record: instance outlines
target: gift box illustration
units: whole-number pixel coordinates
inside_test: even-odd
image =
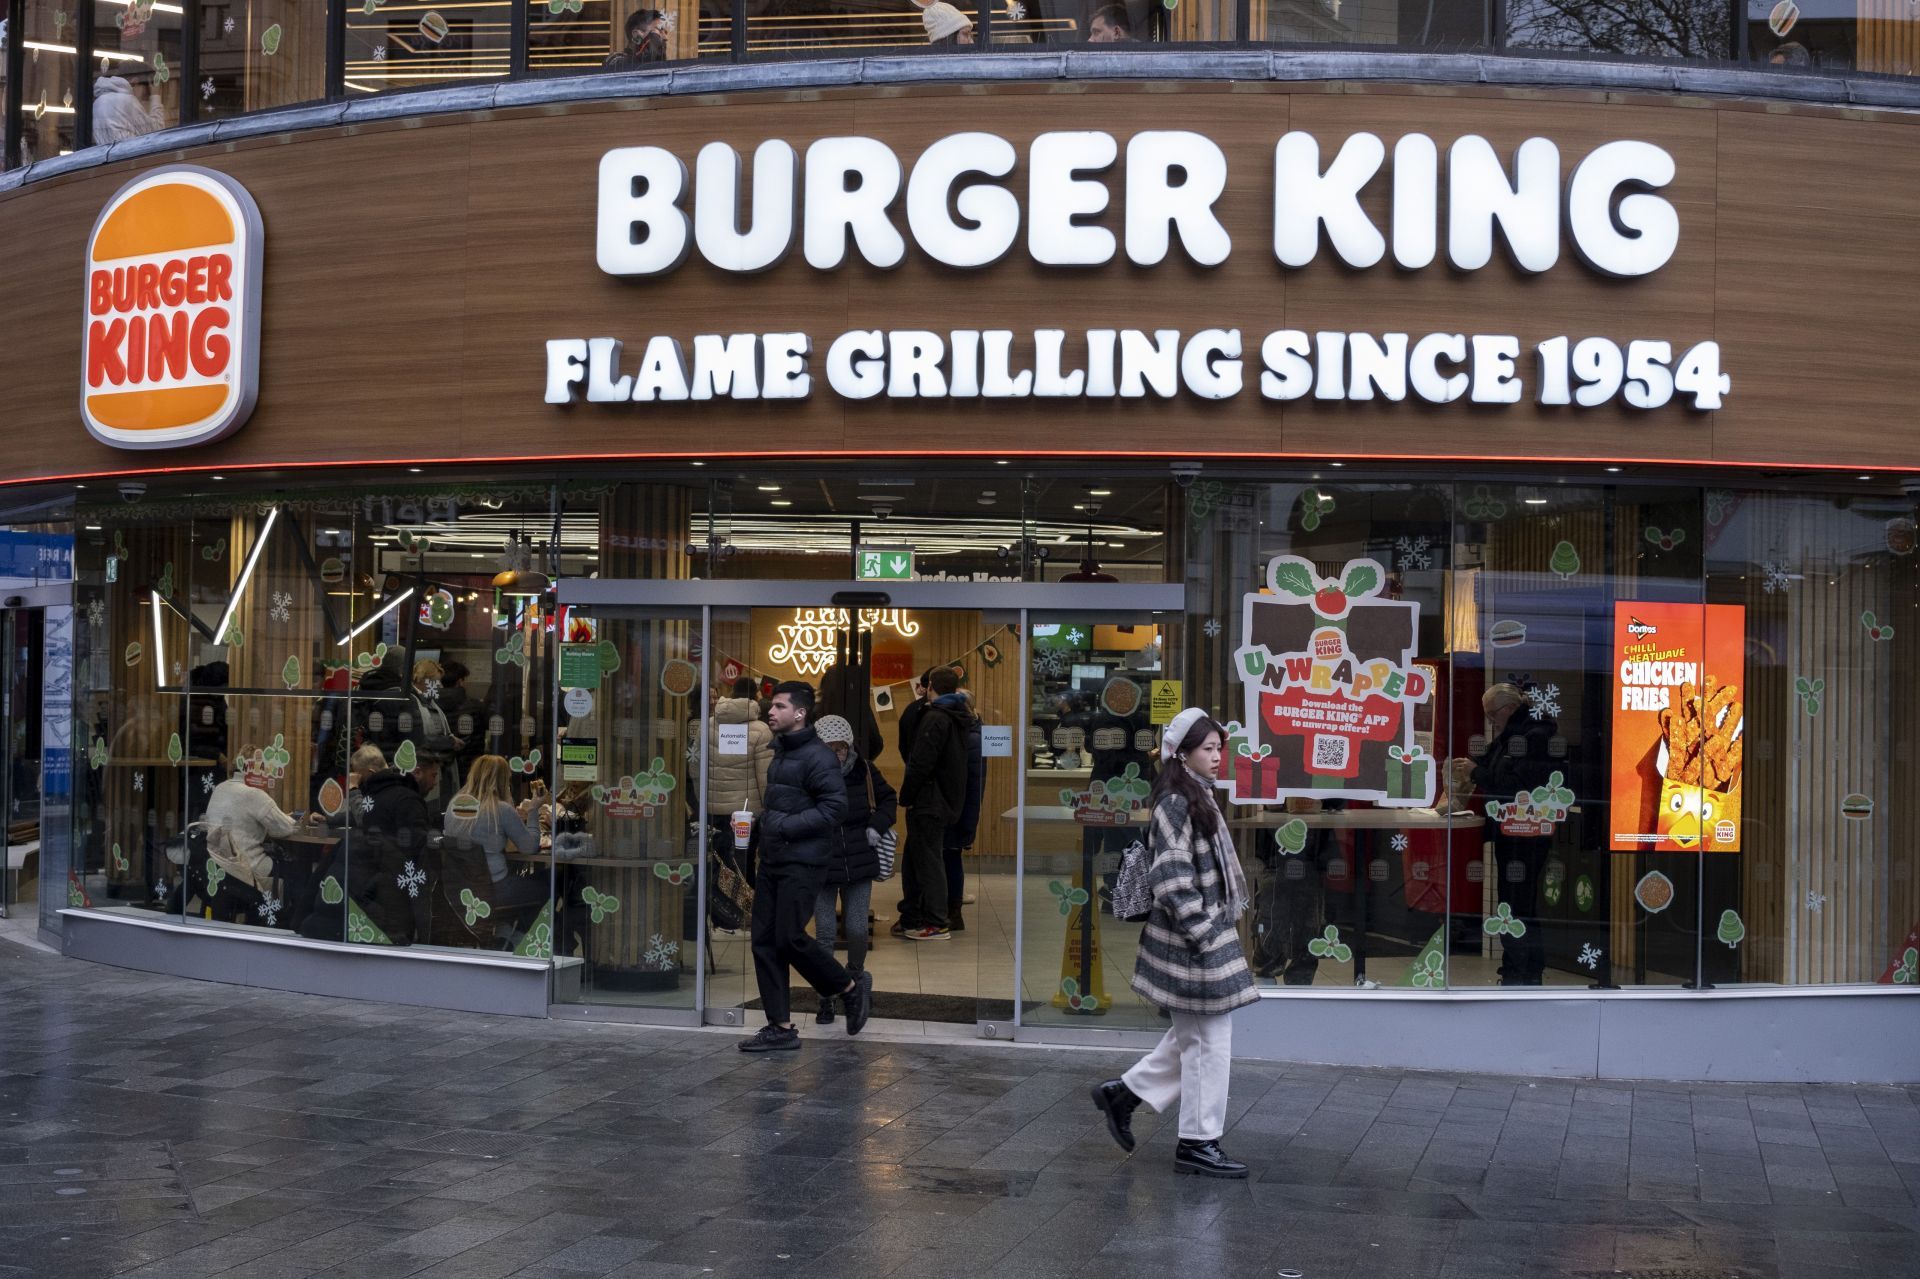
[[[1242,642],[1236,652],[1235,671],[1245,696],[1243,719],[1231,726],[1220,784],[1236,804],[1265,804],[1292,797],[1361,799],[1387,806],[1431,806],[1437,779],[1431,758],[1413,742],[1413,709],[1432,697],[1431,679],[1413,660],[1418,630],[1418,603],[1382,597],[1388,579],[1382,565],[1367,557],[1349,561],[1333,577],[1321,577],[1311,561],[1290,555],[1277,557],[1267,567],[1268,592],[1244,597]]]

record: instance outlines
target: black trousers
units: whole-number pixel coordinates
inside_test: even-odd
[[[904,851],[904,891],[902,922],[908,930],[930,927],[942,929],[947,928],[949,899],[945,861],[945,833],[949,823],[945,813],[909,810],[906,823],[906,843]]]
[[[1519,939],[1507,934],[1501,936],[1502,957],[1498,972],[1504,985],[1542,985],[1546,957],[1543,928],[1538,914],[1542,878],[1551,847],[1549,838],[1515,837],[1497,834],[1494,840],[1498,871],[1497,900],[1509,906],[1512,916],[1524,924],[1526,931]]]
[[[823,997],[841,994],[852,979],[846,968],[806,930],[812,920],[824,878],[824,869],[791,865],[769,865],[763,860],[758,869],[751,925],[751,945],[758,989],[769,1025],[786,1025],[791,1019],[788,970],[793,968]]]

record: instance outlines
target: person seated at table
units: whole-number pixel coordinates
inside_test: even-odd
[[[368,776],[361,788],[368,801],[360,828],[342,844],[326,874],[337,883],[350,886],[352,900],[389,943],[405,946],[427,935],[429,897],[415,877],[425,875],[431,825],[424,796],[432,792],[439,782],[444,757],[437,748],[417,748],[414,768],[405,774],[391,767]],[[341,940],[345,902],[329,903],[323,890],[320,902],[298,929],[303,936]]]
[[[450,802],[443,822],[444,833],[451,838],[468,840],[482,848],[491,880],[490,901],[496,908],[536,910],[549,899],[547,875],[530,876],[514,875],[504,853],[509,843],[519,853],[538,854],[540,837],[528,827],[526,818],[532,811],[531,800],[516,808],[511,797],[511,773],[507,761],[498,755],[483,754],[473,762],[466,783]]]
[[[230,878],[264,896],[278,896],[278,873],[269,851],[270,841],[291,836],[302,828],[302,822],[284,812],[264,788],[250,784],[243,770],[217,785],[209,797],[205,815],[209,858]]]
[[[1094,12],[1090,21],[1088,43],[1131,43],[1133,39],[1130,15],[1124,5],[1115,3]]]
[[[368,743],[355,750],[349,760],[346,800],[338,812],[328,815],[327,824],[334,828],[347,827],[358,829],[363,825],[366,806],[362,787],[365,780],[387,768],[386,756],[377,745]]]

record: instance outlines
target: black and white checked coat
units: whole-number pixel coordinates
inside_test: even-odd
[[[1153,857],[1149,878],[1154,904],[1141,936],[1131,987],[1147,1001],[1169,1011],[1205,1015],[1224,1014],[1259,998],[1230,913],[1225,882],[1212,841],[1196,833],[1184,798],[1169,794],[1155,807],[1149,839]],[[1235,855],[1229,843],[1223,855]]]

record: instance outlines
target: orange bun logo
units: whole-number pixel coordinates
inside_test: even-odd
[[[256,400],[263,231],[257,207],[247,191],[227,176],[194,166],[169,166],[141,176],[123,187],[100,214],[88,243],[81,410],[88,431],[103,443],[122,448],[171,448],[212,442],[241,426]]]

